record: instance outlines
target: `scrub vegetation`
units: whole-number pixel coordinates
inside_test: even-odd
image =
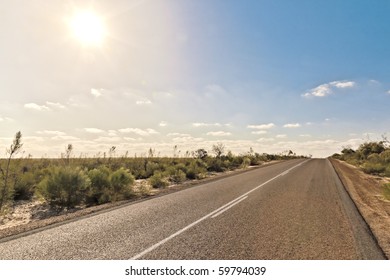
[[[290,151],[282,154],[258,154],[251,149],[245,154],[235,155],[226,149],[222,143],[214,144],[209,153],[206,149],[201,149],[191,152],[187,152],[185,156],[180,157],[176,154],[172,157],[155,157],[155,150],[150,149],[147,156],[141,157],[115,156],[115,147],[110,148],[107,154],[90,158],[73,156],[73,145],[69,144],[60,158],[37,158],[17,156],[22,147],[22,134],[18,131],[11,145],[7,150],[7,157],[0,159],[0,214],[8,206],[19,200],[44,200],[54,208],[63,209],[69,209],[81,206],[85,207],[123,200],[130,199],[137,196],[144,196],[149,194],[148,187],[158,189],[174,184],[180,184],[188,180],[202,179],[214,173],[227,171],[259,165],[274,160],[283,160],[301,157],[294,154]],[[140,187],[135,188],[136,179],[141,181]]]
[[[390,143],[384,136],[382,141],[376,141],[366,142],[360,145],[357,150],[354,150],[349,147],[344,147],[340,154],[335,154],[331,157],[341,160],[345,161],[360,168],[363,171],[368,174],[380,176],[385,177],[390,177]],[[390,200],[390,184],[383,184],[383,193],[385,198]]]

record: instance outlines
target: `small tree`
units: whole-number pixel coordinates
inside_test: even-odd
[[[0,171],[2,176],[2,184],[0,192],[0,211],[1,211],[4,204],[7,200],[9,196],[9,190],[8,181],[10,174],[10,166],[11,160],[14,155],[18,153],[23,145],[21,142],[22,135],[20,131],[18,131],[15,136],[14,140],[9,149],[7,149],[8,158],[7,160],[5,169],[3,169],[1,165],[0,167]]]
[[[207,151],[204,149],[199,149],[193,152],[193,154],[194,158],[198,159],[202,159],[202,160],[206,158],[208,155]]]
[[[219,142],[220,143],[215,144],[212,146],[212,150],[216,157],[219,158],[224,154],[225,150],[225,146],[224,144]]]

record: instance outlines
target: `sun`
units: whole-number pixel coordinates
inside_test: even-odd
[[[76,39],[80,41],[84,46],[100,46],[103,42],[106,36],[106,27],[103,19],[94,12],[92,11],[77,11],[70,20],[69,24],[72,32]]]

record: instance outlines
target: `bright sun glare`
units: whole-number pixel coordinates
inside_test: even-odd
[[[106,35],[106,30],[103,19],[93,12],[91,11],[80,11],[75,14],[72,18],[70,22],[70,26],[72,31],[74,35],[83,45],[88,46],[97,46],[101,45]]]

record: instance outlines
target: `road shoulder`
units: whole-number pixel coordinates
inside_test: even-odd
[[[382,193],[382,186],[384,182],[383,178],[367,175],[354,166],[348,164],[335,159],[330,159],[331,162],[344,186],[371,230],[377,240],[379,245],[382,249],[388,259],[390,258],[390,201],[385,200]]]

